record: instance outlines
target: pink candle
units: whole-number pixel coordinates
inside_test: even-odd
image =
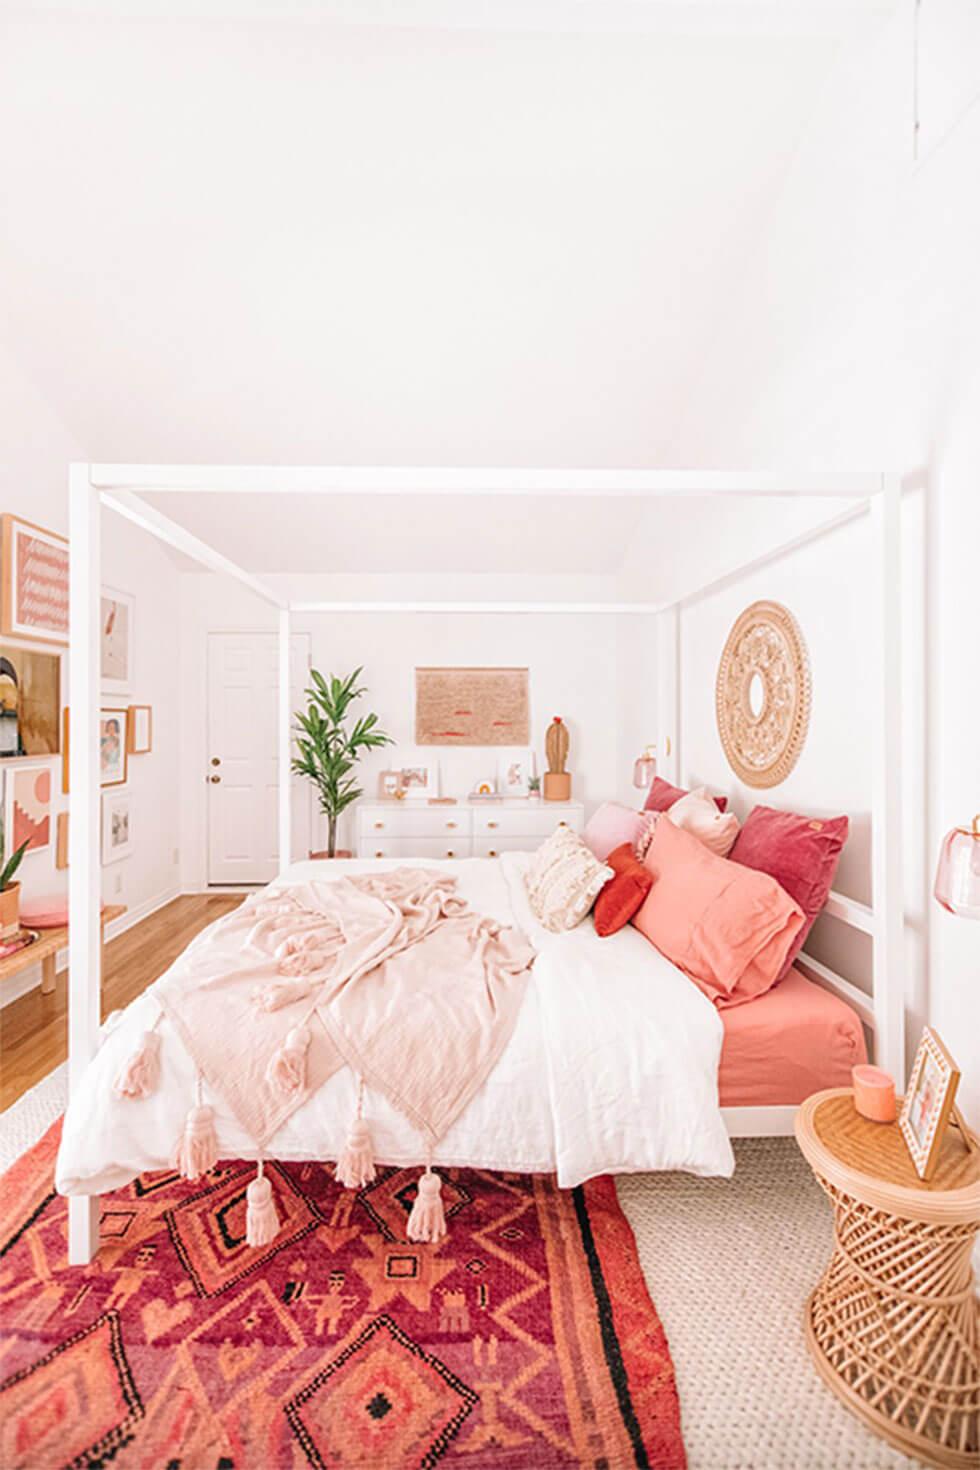
[[[852,1078],[855,1108],[863,1116],[873,1121],[885,1123],[896,1121],[895,1085],[892,1077],[884,1070],[872,1065],[863,1064],[852,1068]]]

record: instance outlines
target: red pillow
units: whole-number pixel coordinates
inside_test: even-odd
[[[729,860],[768,874],[797,902],[803,912],[805,921],[788,954],[779,979],[787,973],[805,941],[831,890],[841,850],[848,835],[849,821],[847,815],[821,820],[757,805],[749,814],[729,854]]]
[[[602,937],[610,936],[625,926],[640,908],[653,885],[653,875],[635,858],[630,843],[624,843],[607,855],[604,862],[614,870],[615,876],[606,883],[597,896],[593,910],[595,930]]]
[[[689,794],[687,790],[675,786],[661,778],[657,777],[653,780],[644,805],[643,811],[666,811],[677,801]],[[716,795],[713,799],[719,811],[724,813],[727,808],[727,797]]]

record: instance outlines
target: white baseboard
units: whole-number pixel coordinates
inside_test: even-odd
[[[109,940],[118,937],[174,900],[182,894],[180,888],[175,886],[132,907],[105,927],[105,939]],[[0,996],[0,1010],[41,984],[41,965],[36,965],[15,976],[3,986]],[[68,966],[68,952],[67,947],[58,952],[56,959],[56,969],[59,974]]]

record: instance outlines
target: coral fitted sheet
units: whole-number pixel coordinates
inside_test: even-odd
[[[851,1085],[851,1067],[868,1059],[862,1021],[846,1002],[809,980],[795,968],[776,987],[745,1005],[720,1010],[725,1033],[719,1067],[719,1097],[721,1107],[790,1105],[801,1103],[810,1093],[821,1089]]]

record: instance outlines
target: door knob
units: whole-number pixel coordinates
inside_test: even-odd
[[[210,779],[211,784],[219,784],[221,780],[220,776],[216,774],[212,774],[209,779]]]
[[[220,758],[216,757],[211,757],[211,765],[215,767],[219,766],[221,763]]]

